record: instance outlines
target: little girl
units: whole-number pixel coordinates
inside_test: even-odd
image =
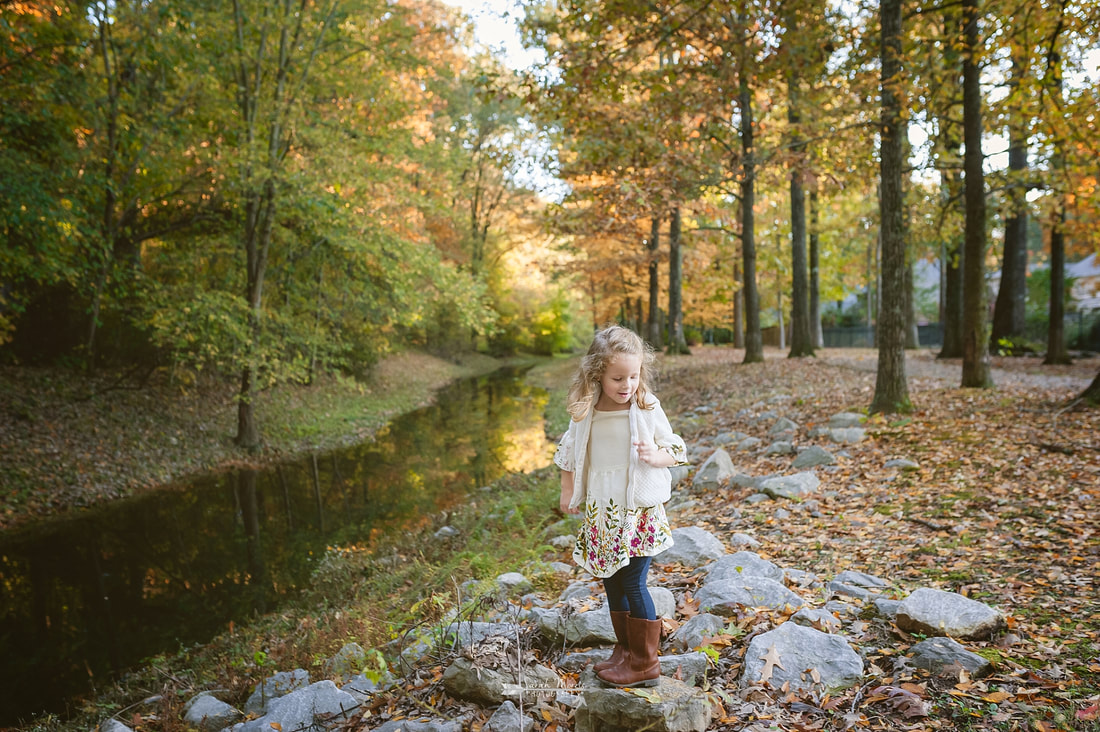
[[[686,450],[683,440],[674,433],[657,399],[648,390],[654,356],[638,335],[620,326],[608,326],[596,334],[575,375],[567,399],[572,420],[556,451],[554,462],[562,469],[560,507],[564,513],[577,514],[584,505],[584,521],[573,552],[573,559],[592,575],[603,578],[617,643],[609,660],[594,665],[601,680],[616,686],[653,686],[660,676],[657,653],[661,629],[646,581],[652,557],[671,547],[673,542],[663,503],[668,500],[671,482],[667,468],[684,462]]]

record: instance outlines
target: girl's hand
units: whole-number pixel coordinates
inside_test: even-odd
[[[653,467],[668,467],[671,456],[667,452],[661,451],[656,444],[648,441],[639,441],[633,443],[637,450],[639,459]]]
[[[561,489],[559,501],[559,508],[562,513],[572,515],[580,514],[580,507],[572,508],[568,507],[572,500],[574,492],[574,473],[563,471],[561,474]]]

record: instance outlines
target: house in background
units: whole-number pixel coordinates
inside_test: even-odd
[[[1065,270],[1067,278],[1072,278],[1073,283],[1069,293],[1071,301],[1079,312],[1089,312],[1100,309],[1100,257],[1094,253],[1079,262],[1067,265]]]

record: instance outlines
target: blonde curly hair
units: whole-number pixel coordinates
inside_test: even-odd
[[[652,409],[649,399],[649,386],[656,376],[654,367],[655,353],[635,332],[618,325],[609,325],[597,332],[587,352],[574,375],[567,397],[568,411],[574,421],[581,421],[593,407],[597,396],[599,384],[608,366],[615,357],[622,355],[639,357],[641,362],[638,385],[635,396],[638,406],[643,409]]]

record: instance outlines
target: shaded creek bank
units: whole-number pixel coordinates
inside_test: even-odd
[[[370,443],[314,455],[260,471],[244,470],[204,477],[83,514],[0,535],[0,584],[4,597],[0,630],[0,727],[45,710],[64,714],[66,699],[93,692],[115,674],[154,655],[206,641],[229,625],[272,610],[299,593],[329,546],[368,545],[373,537],[407,527],[463,500],[468,492],[508,472],[527,471],[548,464],[551,451],[542,427],[546,393],[524,383],[521,369],[505,369],[489,376],[461,381],[439,392],[436,404],[397,418]]]

